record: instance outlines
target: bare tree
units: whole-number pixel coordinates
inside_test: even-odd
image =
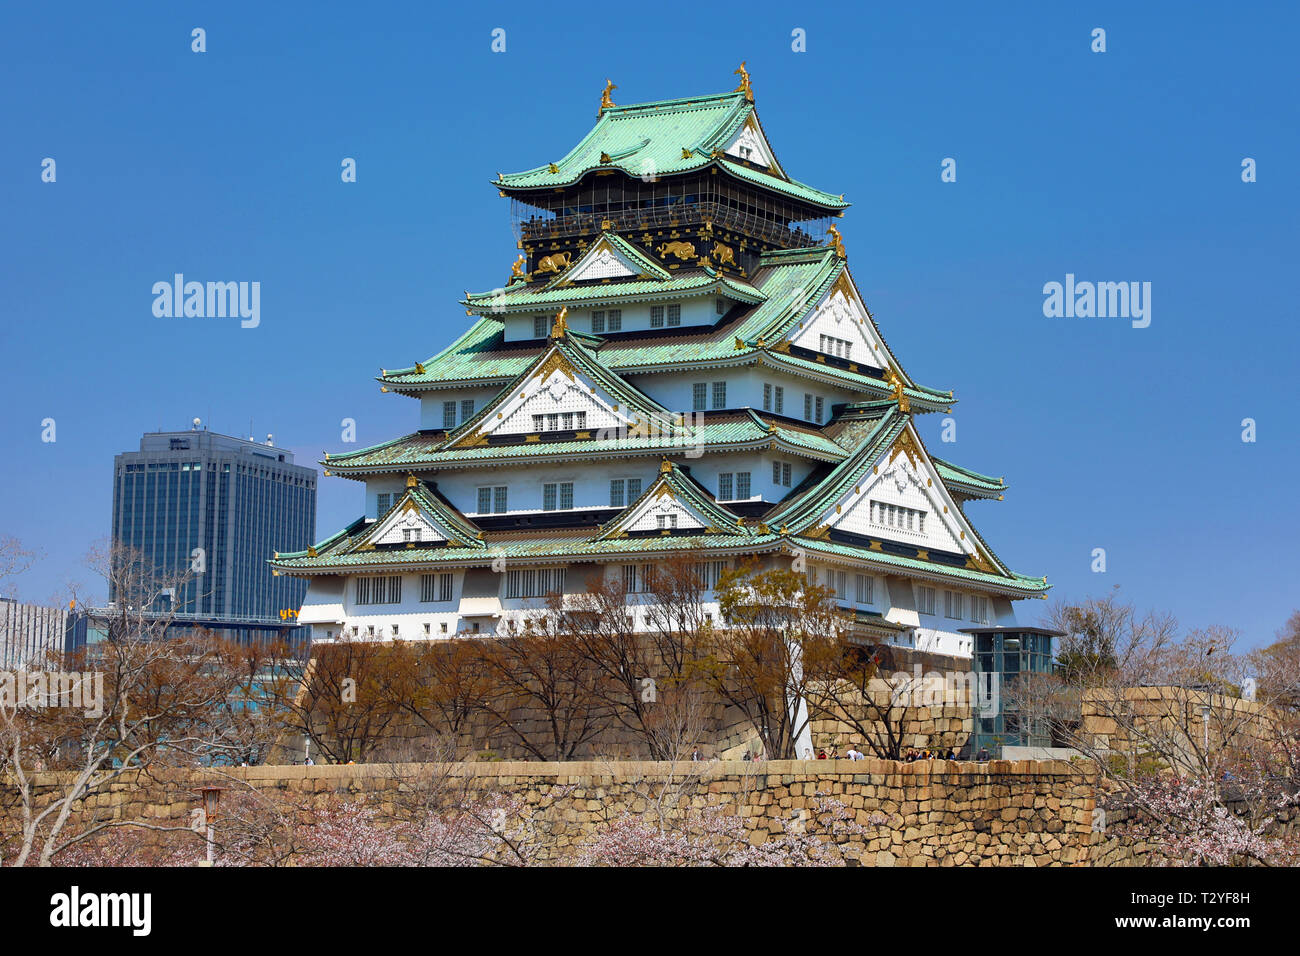
[[[719,603],[725,625],[714,632],[711,653],[701,673],[706,686],[740,712],[754,728],[770,759],[795,759],[797,740],[808,726],[809,713],[806,705],[811,678],[803,659],[821,659],[823,653],[814,649],[821,643],[838,641],[845,622],[828,589],[809,584],[802,574],[784,570],[757,571],[750,565],[725,571],[719,584]]]
[[[164,594],[184,585],[184,576],[159,573],[138,554],[120,546],[95,556],[117,600],[106,642],[69,661],[73,669],[62,673],[24,672],[6,677],[27,686],[7,688],[0,716],[0,775],[7,777],[2,798],[20,826],[9,845],[15,866],[33,862],[48,866],[62,852],[119,826],[177,831],[140,820],[116,819],[92,806],[91,798],[106,791],[125,774],[145,773],[152,764],[194,765],[220,751],[220,734],[213,716],[236,682],[204,640],[169,635],[173,615]],[[55,783],[36,782],[34,771],[64,771]]]

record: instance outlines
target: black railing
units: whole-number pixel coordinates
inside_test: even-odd
[[[809,247],[821,244],[822,238],[797,227],[792,229],[784,222],[715,202],[700,202],[629,209],[609,210],[524,220],[519,223],[520,233],[525,242],[579,235],[594,235],[605,229],[605,222],[616,232],[632,232],[654,228],[671,228],[683,225],[695,225],[706,221],[784,247]]]

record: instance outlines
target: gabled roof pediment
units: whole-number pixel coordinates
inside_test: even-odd
[[[696,531],[700,533],[747,536],[751,533],[734,514],[718,505],[706,491],[678,466],[665,460],[655,481],[621,513],[605,524],[591,540],[596,541],[625,537],[642,532],[670,534],[674,531]]]
[[[669,280],[670,273],[632,243],[611,232],[604,232],[575,263],[545,286],[543,291],[580,282],[624,279]]]
[[[490,434],[516,435],[555,431],[589,432],[591,437],[621,434],[634,436],[649,432],[671,435],[684,428],[680,415],[675,415],[599,363],[586,348],[568,334],[560,319],[552,332],[559,332],[535,363],[474,416],[449,435],[442,448],[471,447],[487,444]]]
[[[411,547],[451,546],[456,547],[484,547],[479,529],[448,502],[430,490],[412,476],[408,476],[407,489],[390,508],[343,550],[349,552],[391,545],[404,545]]]
[[[1015,576],[996,556],[968,521],[913,427],[909,416],[895,410],[881,420],[872,435],[854,454],[832,470],[813,493],[800,498],[767,520],[787,533],[821,538],[836,530],[865,540],[890,541],[915,547],[923,553],[933,550],[966,556],[968,568],[1009,577]]]

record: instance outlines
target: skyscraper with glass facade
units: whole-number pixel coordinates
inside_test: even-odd
[[[138,451],[121,453],[115,457],[112,540],[138,551],[160,576],[193,571],[173,599],[173,606],[179,616],[213,622],[282,620],[285,612],[298,610],[308,582],[274,574],[268,563],[277,552],[302,550],[312,542],[315,528],[317,470],[293,464],[293,454],[274,445],[222,435],[196,427],[190,431],[145,433]]]

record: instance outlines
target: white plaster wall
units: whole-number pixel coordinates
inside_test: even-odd
[[[887,454],[879,463],[879,474],[866,475],[858,486],[859,492],[850,491],[840,504],[841,512],[830,511],[825,519],[832,527],[858,534],[883,536],[918,546],[970,554],[974,549],[969,537],[961,538],[964,531],[956,508],[943,490],[942,483],[923,461],[915,469],[905,455],[900,453],[892,463],[886,464]],[[926,512],[924,533],[872,522],[870,504],[873,500]]]
[[[458,389],[439,390],[420,396],[420,429],[440,429],[444,428],[443,409],[443,402],[455,401],[457,408],[456,423],[457,427],[465,420],[461,413],[461,402],[465,400],[473,400],[475,413],[498,395],[500,390],[496,388]]]
[[[822,351],[821,335],[826,334],[852,343],[848,360],[888,369],[889,361],[883,343],[864,309],[854,296],[846,295],[840,288],[833,288],[830,293],[822,297],[804,321],[804,325],[791,336],[790,343],[818,352]]]
[[[583,332],[592,332],[592,311],[622,310],[620,332],[651,330],[651,305],[665,306],[665,324],[661,330],[673,329],[666,324],[666,307],[671,304],[681,305],[681,326],[713,325],[719,317],[716,307],[716,296],[711,293],[705,296],[698,295],[645,303],[625,303],[615,302],[592,305],[585,303],[571,306],[566,316],[566,324],[569,328]],[[522,314],[502,314],[504,340],[511,341],[534,339],[534,316],[544,315],[547,335],[561,306],[559,302],[547,308]],[[611,293],[617,293],[617,284],[610,284]],[[734,303],[729,298],[726,303],[728,310]]]

